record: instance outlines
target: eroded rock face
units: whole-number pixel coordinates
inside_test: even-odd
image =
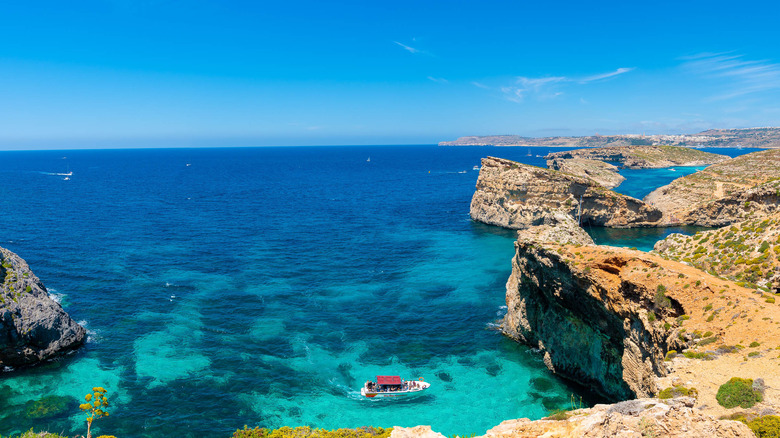
[[[506,299],[508,310],[502,324],[502,330],[508,336],[543,351],[545,364],[555,373],[596,390],[609,398],[621,400],[657,393],[655,378],[666,374],[664,355],[668,349],[678,347],[675,330],[665,330],[659,322],[665,318],[672,319],[685,311],[673,297],[662,309],[654,305],[655,285],[643,282],[644,275],[630,274],[658,268],[663,259],[637,251],[592,245],[574,246],[536,240],[526,232],[521,231],[516,245],[516,254],[512,261],[512,273],[507,283]]]
[[[58,303],[50,298],[45,287],[32,272],[26,262],[17,255],[6,249],[0,248],[2,263],[0,270],[0,277],[3,281],[0,297],[0,366],[18,366],[31,365],[51,358],[57,355],[80,346],[84,341],[86,330],[71,319]]]
[[[636,199],[610,191],[592,180],[499,158],[490,157],[482,159],[482,165],[470,209],[472,219],[485,223],[515,229],[521,229],[552,222],[555,214],[565,214],[573,218],[580,217],[582,222],[595,226],[604,226],[621,228],[647,226],[653,226],[661,217],[660,211]]]

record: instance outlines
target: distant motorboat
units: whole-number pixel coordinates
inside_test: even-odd
[[[472,170],[479,170],[480,168],[481,167],[474,165],[476,166],[473,166]]]
[[[369,156],[366,161],[369,162],[371,161],[370,156]]]
[[[422,377],[415,381],[407,381],[400,378],[400,376],[376,376],[376,382],[372,381],[367,381],[361,391],[361,395],[369,398],[380,397],[387,397],[406,396],[420,393],[429,388],[431,384],[424,381]]]

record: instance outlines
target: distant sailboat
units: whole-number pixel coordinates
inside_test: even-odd
[[[367,158],[367,162],[370,162],[371,161],[370,156]]]

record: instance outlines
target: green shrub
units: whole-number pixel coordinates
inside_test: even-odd
[[[747,425],[758,438],[780,438],[780,417],[773,415],[768,415],[745,422]]]
[[[694,359],[713,360],[714,358],[714,354],[705,352],[704,352],[687,351],[683,353],[684,357],[688,358],[689,359]]]
[[[760,391],[753,389],[753,380],[733,377],[726,383],[721,385],[716,395],[716,399],[721,406],[729,409],[739,406],[746,409],[751,407],[758,402],[762,401],[763,397]]]
[[[670,360],[677,356],[677,354],[676,350],[669,350],[665,356],[665,361],[672,361]]]
[[[658,285],[654,298],[654,302],[656,306],[662,308],[666,308],[671,307],[671,302],[669,298],[665,295],[666,289],[664,285]]]
[[[250,430],[246,424],[243,429],[239,429],[234,432],[232,436],[234,438],[264,438],[268,437],[269,429],[256,427]]]
[[[659,392],[658,397],[660,399],[669,399],[683,396],[698,397],[698,391],[694,388],[687,388],[681,385],[677,385],[679,386],[670,387],[663,390]]]
[[[718,338],[716,337],[718,336],[710,336],[712,337],[707,337],[698,342],[697,346],[703,346],[716,342]]]
[[[713,333],[710,331],[708,331],[704,333],[703,336],[704,337],[706,338],[712,336]]]
[[[647,313],[647,317],[648,321],[653,322],[656,320],[656,316],[654,312],[651,311]]]
[[[750,352],[748,353],[748,357],[752,357],[759,356],[760,354],[760,352],[754,351],[755,352]]]
[[[547,417],[543,419],[548,420],[562,421],[568,419],[570,415],[568,411],[564,410],[555,410]]]
[[[750,349],[751,348],[754,348],[760,346],[760,343],[759,343],[755,341],[754,341],[749,344]]]
[[[250,429],[245,424],[244,429],[239,429],[234,432],[232,438],[388,438],[393,428],[385,428],[364,427],[353,429],[347,429],[347,428],[331,430],[319,429],[307,427],[299,427],[293,428],[287,427],[271,430],[264,428],[257,427]]]

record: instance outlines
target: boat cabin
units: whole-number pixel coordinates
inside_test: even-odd
[[[399,391],[403,389],[403,384],[402,380],[400,376],[376,376],[376,383],[372,382],[367,382],[367,388],[376,391],[380,392],[384,392]]]

